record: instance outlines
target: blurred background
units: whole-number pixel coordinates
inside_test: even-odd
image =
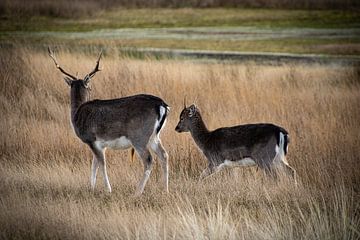
[[[125,51],[145,52],[154,54],[154,49],[167,54],[169,49],[177,49],[194,50],[201,55],[197,50],[255,52],[338,55],[358,56],[360,52],[360,23],[359,2],[354,0],[301,0],[297,1],[287,0],[255,1],[242,0],[216,1],[143,1],[139,0],[131,1],[101,0],[61,0],[57,1],[43,0],[26,1],[22,0],[3,0],[0,4],[0,40],[2,45],[17,42],[24,44],[43,45],[51,44],[81,47],[92,46],[112,46]]]

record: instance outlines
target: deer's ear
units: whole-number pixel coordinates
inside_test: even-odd
[[[89,80],[85,81],[84,79],[83,83],[83,86],[87,89],[91,89],[90,85],[90,81]]]
[[[66,82],[70,87],[73,81],[72,79],[68,77],[64,77],[65,82]]]
[[[89,84],[90,79],[89,78],[85,78],[82,82],[84,87],[86,88],[90,85]]]
[[[86,75],[83,81],[84,86],[87,87],[89,85],[91,78],[88,74],[87,77]]]
[[[196,112],[196,107],[193,103],[189,108],[189,117],[192,117]]]

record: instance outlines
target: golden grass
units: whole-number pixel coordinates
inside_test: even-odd
[[[89,186],[91,154],[85,145],[80,142],[72,132],[69,121],[69,91],[61,76],[45,53],[26,49],[7,49],[1,48],[0,114],[0,124],[0,238],[45,239],[49,238],[128,239],[358,239],[360,235],[359,199],[360,173],[359,149],[360,137],[359,125],[360,113],[360,74],[358,69],[351,67],[329,66],[270,66],[244,65],[165,60],[134,60],[106,55],[101,63],[103,69],[93,80],[93,97],[102,99],[119,97],[143,92],[161,96],[171,107],[171,113],[162,134],[163,142],[170,156],[170,194],[163,194],[160,165],[156,164],[142,198],[134,198],[133,193],[142,172],[141,161],[130,162],[126,151],[107,151],[109,175],[113,190],[111,195],[105,194],[101,174],[95,192],[90,191]],[[174,130],[185,94],[189,102],[196,98],[209,128],[253,122],[272,122],[285,127],[290,132],[291,140],[288,159],[299,175],[300,186],[296,189],[286,178],[275,184],[256,169],[234,169],[218,174],[199,184],[196,179],[207,164],[188,134],[177,134]],[[69,51],[63,51],[58,54],[58,59],[65,69],[82,76],[92,69],[95,63],[96,55],[73,54]]]

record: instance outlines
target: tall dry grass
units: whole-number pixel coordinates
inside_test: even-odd
[[[328,66],[269,66],[245,65],[166,60],[136,60],[106,55],[101,63],[103,69],[93,80],[93,97],[102,99],[119,97],[143,92],[161,96],[171,107],[171,114],[162,135],[163,142],[170,155],[170,194],[163,194],[160,167],[157,163],[142,198],[133,198],[133,193],[142,171],[141,161],[129,162],[127,151],[107,151],[109,175],[113,190],[111,195],[105,193],[100,174],[95,192],[89,191],[90,165],[91,155],[87,147],[76,138],[71,129],[69,121],[69,90],[46,53],[23,48],[1,49],[1,53],[0,110],[1,114],[0,123],[0,238],[27,239],[100,239],[314,239],[360,239],[359,196],[360,172],[359,149],[360,89],[359,70],[352,67]],[[189,103],[196,98],[208,127],[212,129],[222,126],[253,122],[272,122],[283,126],[290,132],[291,140],[288,159],[297,171],[300,183],[297,189],[286,178],[276,183],[268,179],[255,169],[233,169],[214,176],[198,184],[196,179],[207,163],[195,146],[189,134],[177,134],[174,130],[182,104],[185,94]],[[58,59],[65,69],[83,76],[94,67],[96,55],[72,54],[70,50],[58,53]]]

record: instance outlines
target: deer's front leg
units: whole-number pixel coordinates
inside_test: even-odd
[[[213,168],[212,169],[209,165],[208,167],[204,169],[199,178],[199,181],[201,181],[206,178],[210,176],[210,175],[214,173]]]

